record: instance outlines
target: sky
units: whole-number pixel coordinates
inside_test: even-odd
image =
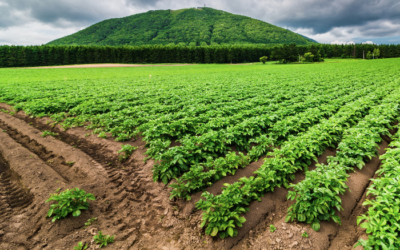
[[[311,38],[321,43],[357,43],[400,44],[400,0],[211,0],[89,0],[0,0],[0,44],[15,45],[36,45],[45,44],[53,40],[76,32],[105,19],[122,17],[157,9],[178,9],[205,6],[255,18],[282,27]]]

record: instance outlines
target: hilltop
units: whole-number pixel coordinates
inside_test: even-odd
[[[315,43],[315,41],[286,29],[258,20],[249,17],[233,14],[223,11],[210,8],[190,8],[192,9],[170,10],[156,10],[121,18],[108,19],[93,25],[85,29],[71,35],[50,42],[49,45],[149,45],[162,44],[162,45],[183,43],[187,45],[238,44],[284,44],[295,43],[299,45],[303,45]]]

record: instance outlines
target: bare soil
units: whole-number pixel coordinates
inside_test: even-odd
[[[72,128],[64,132],[59,125],[53,127],[48,118],[33,119],[21,111],[13,116],[0,112],[0,217],[0,249],[72,249],[81,241],[87,243],[90,249],[97,249],[98,245],[93,242],[93,235],[100,231],[108,235],[116,235],[115,242],[103,249],[312,249],[351,249],[358,239],[365,236],[365,232],[356,225],[356,218],[367,210],[361,205],[365,198],[365,191],[381,162],[376,156],[362,169],[350,174],[348,183],[351,192],[346,192],[342,197],[345,209],[338,214],[342,220],[342,226],[329,222],[322,223],[320,232],[314,232],[309,225],[301,223],[284,223],[287,209],[293,202],[286,199],[288,190],[281,188],[265,195],[260,202],[255,201],[250,204],[250,212],[244,215],[247,220],[237,237],[223,240],[205,235],[203,229],[199,228],[201,220],[201,211],[195,210],[194,203],[200,199],[200,192],[192,196],[192,201],[169,201],[170,187],[152,181],[153,160],[144,161],[145,143],[140,138],[123,143],[114,141],[111,137],[105,139],[99,138],[83,128]],[[50,204],[45,202],[54,191],[59,188],[63,190],[76,187],[82,188],[96,196],[96,200],[91,202],[90,208],[77,218],[71,216],[53,223],[46,216]],[[221,190],[223,183],[234,183],[239,177],[250,176],[264,161],[261,159],[243,169],[239,170],[235,176],[228,176],[206,190],[217,195]],[[118,151],[124,143],[139,147],[129,159],[121,163],[118,159]],[[327,157],[336,154],[335,150],[330,148],[318,159],[318,163],[326,163]],[[43,130],[50,130],[59,134],[56,136],[41,137]],[[378,153],[383,154],[390,138],[385,138]],[[305,174],[299,171],[294,182],[304,180]],[[86,228],[85,224],[89,218],[97,218],[96,222]],[[273,234],[269,230],[270,223],[278,228]],[[11,106],[0,104],[0,108],[11,110]],[[309,234],[308,239],[301,236],[303,230]],[[315,162],[309,169],[315,168]]]
[[[120,67],[158,67],[177,66],[183,66],[194,65],[192,64],[170,64],[160,65],[142,64],[86,64],[82,65],[75,65],[55,66],[35,67],[28,67],[31,69],[40,69],[59,68],[101,68]]]

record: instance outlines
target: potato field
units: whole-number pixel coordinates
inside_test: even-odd
[[[358,60],[328,60],[324,63],[279,65],[273,63],[233,65],[195,65],[175,67],[35,69],[0,69],[0,219],[0,249],[74,249],[79,243],[95,250],[99,246],[92,236],[100,234],[115,236],[103,249],[354,249],[400,249],[400,181],[400,133],[397,128],[400,115],[400,59]],[[77,213],[60,211],[61,216],[52,221],[50,208],[57,212],[48,197],[77,187],[93,195]]]

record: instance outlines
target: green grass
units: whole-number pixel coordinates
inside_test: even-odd
[[[218,64],[205,64],[176,67],[146,67],[106,68],[80,68],[50,69],[8,68],[0,68],[0,84],[8,84],[12,83],[19,84],[23,84],[35,82],[50,83],[55,84],[80,80],[86,81],[91,80],[100,80],[113,79],[116,84],[128,78],[132,80],[132,85],[151,75],[161,80],[172,75],[178,77],[183,76],[196,75],[201,78],[205,75],[213,74],[217,71],[220,74],[231,72],[233,74],[241,72],[253,73],[259,76],[265,71],[278,75],[282,72],[287,71],[288,67],[322,67],[322,70],[330,68],[325,64],[334,63],[340,63],[340,65],[334,68],[335,71],[341,68],[346,68],[348,64],[353,67],[357,67],[363,64],[370,65],[381,65],[393,60],[398,62],[398,59],[389,59],[372,61],[368,61],[349,59],[326,59],[324,65],[319,64],[315,65],[305,64],[296,64],[278,65],[273,61],[268,61],[264,66],[261,62],[253,63],[249,63],[240,65]],[[279,69],[265,67],[267,66],[275,66]]]

